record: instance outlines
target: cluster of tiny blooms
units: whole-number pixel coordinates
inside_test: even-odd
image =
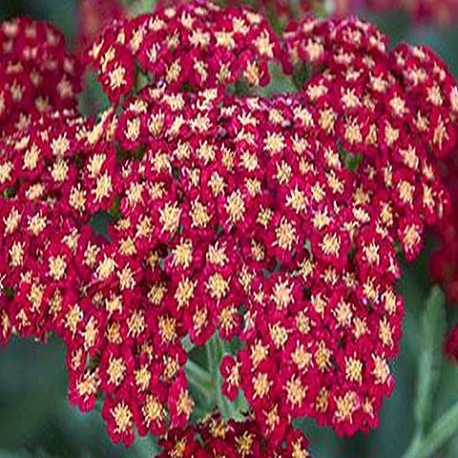
[[[83,51],[94,40],[97,35],[105,26],[109,25],[112,21],[121,19],[124,15],[125,11],[121,0],[78,0],[77,6],[78,10],[78,36],[77,47],[79,51]]]
[[[188,356],[182,340],[203,346],[215,332],[224,340],[238,339],[241,348],[235,356],[225,355],[221,365],[224,393],[232,401],[242,389],[253,415],[240,426],[230,421],[225,427],[239,438],[246,432],[261,449],[283,450],[306,442],[290,429],[293,419],[310,416],[346,435],[376,426],[382,400],[394,387],[388,363],[397,353],[404,305],[394,286],[401,273],[397,257],[399,249],[410,262],[420,253],[425,227],[434,225],[449,210],[448,195],[436,167],[437,158],[445,158],[455,145],[458,92],[452,77],[440,60],[426,48],[401,45],[389,51],[387,38],[372,26],[354,19],[320,21],[310,16],[288,28],[281,44],[260,14],[236,7],[223,9],[200,0],[110,24],[86,54],[113,106],[94,121],[65,113],[48,114],[6,136],[0,143],[0,336],[5,343],[11,333],[44,339],[51,331],[67,343],[70,400],[84,411],[92,409],[97,398],[103,401],[102,413],[113,441],[130,445],[136,433],[161,435],[172,428],[164,447],[198,447],[215,419],[184,431],[194,407],[185,370]],[[268,62],[281,58],[286,72],[309,77],[299,92],[267,98],[237,95],[237,87],[265,85],[269,82]],[[94,231],[93,216],[111,221],[106,234]],[[208,439],[216,447],[221,439]]]
[[[402,301],[395,291],[395,282],[400,274],[396,253],[399,244],[407,261],[413,261],[421,249],[425,225],[434,225],[450,205],[436,166],[437,158],[447,156],[455,144],[455,118],[458,108],[458,94],[454,79],[439,59],[426,48],[401,45],[390,51],[387,38],[371,26],[353,19],[320,21],[311,17],[290,27],[284,36],[286,71],[308,71],[311,75],[299,94],[287,98],[251,103],[248,139],[253,125],[261,137],[253,142],[262,171],[261,190],[268,188],[270,202],[250,203],[243,223],[254,224],[249,230],[251,250],[242,247],[249,268],[265,274],[241,279],[246,291],[244,328],[241,334],[245,347],[236,358],[226,357],[221,368],[227,380],[226,393],[233,398],[240,386],[266,433],[279,437],[289,418],[311,415],[321,424],[331,424],[338,433],[350,434],[376,425],[382,397],[391,391],[393,384],[387,361],[396,354],[401,331]],[[244,123],[240,122],[238,137],[242,137]]]
[[[225,422],[217,415],[211,415],[196,425],[168,432],[166,437],[161,441],[164,451],[160,458],[211,458],[215,457],[248,458],[310,458],[307,448],[309,444],[301,432],[295,431],[291,428],[287,433],[285,443],[274,449],[265,442],[257,422],[249,417],[240,422],[232,420]]]
[[[435,230],[435,248],[430,257],[430,275],[433,280],[441,285],[446,295],[448,303],[453,306],[458,304],[458,218],[457,214],[458,196],[458,184],[457,180],[458,172],[458,156],[456,150],[451,156],[441,162],[440,167],[441,174],[449,192],[452,210],[444,216]],[[455,361],[458,361],[458,325],[456,325],[447,338],[444,346],[445,354]]]
[[[337,14],[351,14],[365,9],[371,11],[381,13],[385,13],[403,11],[410,17],[415,20],[421,22],[435,23],[441,25],[449,25],[454,23],[458,16],[458,0],[337,0],[336,5]]]
[[[193,407],[183,367],[187,358],[180,339],[188,334],[194,343],[204,343],[215,327],[207,311],[221,312],[228,323],[227,336],[234,335],[237,309],[220,289],[228,254],[236,256],[234,243],[226,243],[215,217],[206,213],[208,202],[193,199],[195,179],[176,176],[182,162],[197,160],[196,166],[205,167],[206,143],[219,130],[215,108],[219,100],[218,90],[203,91],[199,98],[185,93],[163,93],[156,87],[125,103],[119,116],[114,106],[95,122],[65,113],[38,117],[3,138],[0,163],[1,219],[1,334],[4,344],[11,333],[44,340],[50,331],[67,342],[70,400],[84,411],[94,408],[96,398],[104,393],[102,413],[114,442],[132,443],[135,426],[141,434],[163,434],[168,426],[179,427],[186,423]],[[187,83],[191,87],[204,83],[205,66],[216,66],[220,57],[220,83],[235,81],[238,74],[255,84],[267,70],[267,61],[279,48],[265,20],[249,11],[230,10],[226,16],[221,10],[200,3],[179,8],[174,19],[173,10],[116,25],[95,45],[104,47],[100,54],[108,93],[115,101],[131,90],[133,80],[125,80],[134,73],[134,47],[149,39],[151,48],[144,47],[152,81],[169,88]],[[90,225],[94,214],[116,215],[106,237],[95,234]],[[176,82],[173,75],[180,74],[191,62],[188,53],[202,63],[189,78]],[[230,161],[231,151],[225,152],[220,140],[220,158]],[[203,290],[201,303],[190,300]],[[195,158],[195,142],[203,145]],[[154,48],[160,53],[156,62],[153,57]],[[237,289],[230,291],[236,301]],[[182,53],[178,45],[188,46]]]
[[[46,23],[33,21],[27,18],[20,18],[1,23],[0,32],[0,136],[9,131],[21,128],[29,123],[31,119],[41,114],[55,110],[75,109],[77,103],[77,94],[80,89],[80,72],[74,58],[66,52],[64,40],[62,34]]]
[[[450,157],[440,163],[440,170],[443,181],[447,186],[450,197],[452,211],[445,214],[435,231],[436,239],[436,246],[434,251],[430,257],[430,274],[433,280],[441,285],[445,293],[450,304],[458,304],[458,216],[456,211],[458,203],[458,184],[457,180],[458,172],[458,156],[455,151]]]
[[[179,89],[186,86],[188,90],[215,87],[225,87],[237,81],[254,86],[265,85],[269,82],[268,62],[278,56],[280,51],[278,43],[266,20],[259,14],[245,9],[233,8],[223,9],[209,2],[180,2],[176,8],[159,9],[155,15],[147,14],[141,15],[136,18],[116,22],[98,38],[88,52],[88,60],[99,73],[99,79],[110,100],[115,103],[128,93],[142,72],[146,73],[155,85],[163,84],[172,89]]]
[[[162,145],[153,151],[169,151],[160,160],[161,177],[152,177],[153,166],[124,168],[123,182],[139,192],[138,183],[161,183],[156,215],[167,250],[163,263],[169,274],[177,310],[184,309],[183,322],[195,343],[204,343],[216,328],[224,339],[238,335],[245,347],[236,358],[226,357],[222,365],[226,393],[232,400],[241,387],[264,432],[274,444],[282,438],[291,418],[311,415],[345,435],[376,425],[381,399],[393,389],[387,360],[397,353],[403,304],[395,291],[395,281],[400,275],[395,246],[399,242],[408,260],[413,260],[421,248],[424,225],[433,225],[448,205],[433,160],[447,155],[455,143],[456,90],[454,80],[439,60],[427,49],[401,46],[389,53],[386,38],[369,26],[354,20],[317,21],[311,17],[285,34],[286,69],[307,61],[315,74],[299,94],[269,99],[231,97],[212,88],[192,94],[169,92],[178,88],[160,80],[166,90],[146,88],[138,97],[126,101],[118,126],[118,144],[131,154],[142,153],[142,161],[155,162],[144,140],[151,134],[151,113],[160,119]],[[143,215],[157,206],[139,196],[131,209],[121,201],[121,213]],[[187,261],[168,263],[166,258],[178,248]],[[179,83],[197,89],[192,73]],[[174,119],[174,129],[165,129],[166,119]],[[184,318],[189,309],[193,320]]]

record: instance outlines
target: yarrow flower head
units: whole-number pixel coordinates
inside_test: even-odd
[[[458,223],[456,216],[456,207],[458,203],[458,191],[456,187],[456,177],[458,173],[457,155],[455,150],[454,153],[440,164],[440,170],[449,193],[452,211],[445,214],[437,227],[435,232],[437,245],[430,258],[430,274],[434,281],[438,282],[442,287],[450,304],[456,304],[458,301],[458,272],[457,268],[458,256],[458,241],[457,237]]]
[[[223,448],[227,436],[236,456],[265,456],[266,450],[293,456],[306,456],[305,440],[291,429],[294,419],[309,416],[345,435],[375,427],[383,398],[391,393],[394,383],[388,364],[398,350],[404,305],[395,287],[400,276],[399,251],[411,262],[421,250],[425,227],[434,225],[449,209],[447,194],[435,164],[456,146],[456,83],[440,60],[426,48],[401,45],[390,51],[387,38],[371,25],[354,19],[322,20],[309,17],[287,29],[281,45],[261,15],[236,7],[224,10],[209,3],[196,1],[108,25],[87,55],[113,105],[95,120],[64,112],[44,116],[3,138],[0,147],[0,261],[0,316],[2,341],[6,342],[11,332],[43,339],[51,331],[66,342],[70,401],[85,411],[93,409],[97,398],[103,401],[102,413],[112,440],[129,445],[136,435],[171,433],[163,440],[166,451],[178,446],[183,457]],[[213,338],[237,342],[237,351],[221,360],[224,395],[233,401],[242,390],[251,412],[245,422],[223,424],[215,416],[196,427],[186,427],[195,406],[185,367],[191,358],[183,342],[202,346]],[[264,98],[256,95],[242,96],[235,91],[239,85],[259,86],[268,83],[268,62],[279,58],[300,85],[299,92]],[[95,220],[106,219],[106,230],[96,233]]]
[[[287,106],[293,112],[288,118],[271,107],[262,124],[264,157],[268,158],[265,183],[273,183],[275,204],[260,214],[270,241],[261,243],[265,252],[275,256],[275,269],[266,277],[250,284],[243,336],[246,346],[235,360],[228,357],[222,369],[227,379],[227,394],[233,397],[239,385],[267,431],[273,434],[284,418],[309,415],[345,434],[375,426],[382,397],[393,389],[388,360],[396,354],[401,331],[402,301],[395,291],[395,282],[401,273],[395,253],[398,242],[408,260],[413,260],[421,248],[424,226],[434,224],[447,208],[447,194],[441,183],[434,160],[451,152],[455,141],[455,82],[441,62],[427,48],[413,48],[403,45],[389,52],[387,38],[371,26],[353,19],[325,21],[309,18],[285,32],[286,70],[308,68],[312,75],[301,91]],[[280,130],[269,124],[272,119],[287,127]]]
[[[94,43],[88,53],[88,59],[99,73],[99,78],[110,100],[117,102],[131,91],[136,79],[136,62],[140,70],[152,77],[157,85],[163,84],[170,88],[181,89],[188,87],[199,89],[216,86],[225,87],[238,81],[257,86],[269,83],[268,62],[279,56],[279,45],[266,20],[260,14],[245,9],[233,8],[223,9],[211,3],[203,1],[194,1],[187,3],[179,3],[177,7],[160,9],[153,15],[145,15],[119,22],[108,28]]]
[[[23,127],[35,116],[56,110],[73,109],[77,107],[77,96],[81,88],[80,72],[79,67],[74,57],[66,52],[63,35],[47,23],[34,21],[27,18],[18,18],[1,23],[0,34],[1,65],[0,72],[0,135],[9,130]]]
[[[457,151],[455,150],[450,156],[440,162],[439,167],[440,173],[449,193],[450,201],[451,211],[444,214],[433,233],[434,237],[434,250],[429,258],[429,273],[433,281],[437,282],[442,288],[445,293],[448,305],[455,306],[458,302],[458,271],[457,267],[458,263],[458,219],[457,221],[458,190],[456,184],[456,179],[458,172]],[[445,341],[444,348],[446,355],[453,361],[458,361],[458,327],[456,324]]]
[[[4,262],[1,268],[2,287],[0,291],[5,301],[1,311],[3,323],[1,334],[4,342],[12,329],[21,335],[45,338],[47,333],[53,331],[56,323],[46,321],[51,318],[46,314],[55,294],[69,294],[68,299],[72,296],[76,271],[73,257],[79,224],[79,213],[74,207],[74,189],[78,188],[77,150],[83,142],[85,132],[84,122],[81,118],[62,113],[46,116],[34,121],[30,126],[3,137],[1,141],[2,154],[0,158],[0,170],[1,214],[0,231],[1,235],[0,256]],[[59,310],[55,309],[54,319],[63,318],[57,316]]]

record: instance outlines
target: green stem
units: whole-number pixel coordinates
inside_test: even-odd
[[[223,382],[220,370],[220,363],[225,353],[230,353],[230,349],[226,347],[226,343],[221,340],[216,333],[207,344],[207,353],[209,370],[212,375],[215,385],[214,387],[216,403],[221,416],[226,419],[237,417],[237,410],[234,404],[229,401],[222,393],[222,386]]]
[[[214,375],[216,373],[219,362],[219,355],[215,355],[215,349],[214,340],[217,336],[213,336],[206,344],[206,352],[208,364],[208,369],[210,374]]]
[[[441,447],[458,432],[458,401],[454,406],[449,409],[446,413],[441,416],[428,433],[421,438],[415,438],[408,450],[404,454],[402,458],[428,458]]]
[[[220,363],[218,363],[216,381],[217,379],[217,391],[216,395],[217,403],[223,417],[229,419],[233,419],[237,417],[237,411],[236,406],[225,397],[222,390],[223,379],[220,370]],[[228,345],[216,336],[215,340],[220,356],[220,362],[225,354],[231,352],[227,349]]]
[[[292,75],[292,82],[297,91],[301,91],[311,76],[312,72],[310,67],[306,63],[302,63],[295,68]]]
[[[186,372],[189,383],[206,399],[212,396],[212,391],[213,383],[211,374],[202,368],[200,366],[190,359],[188,359],[186,366]]]
[[[191,341],[189,335],[187,335],[187,336],[183,338],[181,342],[183,347],[186,352],[187,353],[189,354],[194,347],[194,345]]]

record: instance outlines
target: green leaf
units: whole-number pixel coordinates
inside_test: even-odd
[[[292,93],[297,92],[298,89],[295,85],[291,77],[283,72],[283,68],[279,65],[271,63],[269,65],[269,71],[271,75],[271,79],[268,85],[257,90],[257,94],[262,97],[270,97],[277,94],[282,93]],[[300,88],[302,88],[302,84],[300,81],[296,84],[301,84]]]
[[[108,230],[109,226],[113,223],[113,217],[110,213],[103,211],[99,211],[92,216],[89,222],[89,224],[97,236],[99,234],[109,241],[110,241]]]
[[[302,63],[302,64],[296,67],[293,72],[292,79],[293,83],[297,90],[301,90],[305,87],[304,86],[310,77],[311,73],[311,69],[309,67],[306,63]]]
[[[422,319],[422,334],[418,367],[417,396],[415,406],[415,415],[417,434],[421,436],[430,425],[434,397],[436,392],[439,379],[442,362],[442,344],[446,329],[446,319],[444,294],[439,287],[434,286],[429,294],[423,314]]]

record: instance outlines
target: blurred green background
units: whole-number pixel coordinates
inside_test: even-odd
[[[129,450],[111,445],[107,436],[99,413],[81,414],[67,403],[65,354],[63,345],[53,339],[46,345],[28,341],[13,340],[7,348],[0,348],[0,458],[53,457],[87,458],[92,457],[146,457],[152,454],[147,442],[139,441]],[[400,288],[406,299],[406,311],[402,349],[398,358],[391,364],[397,382],[393,396],[384,402],[379,429],[369,434],[361,434],[350,440],[336,438],[331,430],[318,428],[310,421],[304,421],[303,426],[310,440],[313,456],[325,458],[400,458],[411,441],[414,429],[414,403],[417,383],[419,378],[418,364],[423,337],[422,315],[430,287],[427,272],[426,254],[415,265],[407,266]],[[454,26],[444,29],[410,23],[403,14],[370,16],[396,42],[403,40],[427,43],[447,61],[454,73],[458,74],[458,28]],[[0,0],[0,19],[22,15],[49,20],[65,33],[70,47],[74,43],[77,28],[75,0]],[[442,360],[439,383],[433,403],[432,421],[458,400],[458,368]],[[436,456],[445,458],[458,457],[458,437],[448,443]],[[456,311],[451,308],[447,310],[449,327],[458,318]]]

